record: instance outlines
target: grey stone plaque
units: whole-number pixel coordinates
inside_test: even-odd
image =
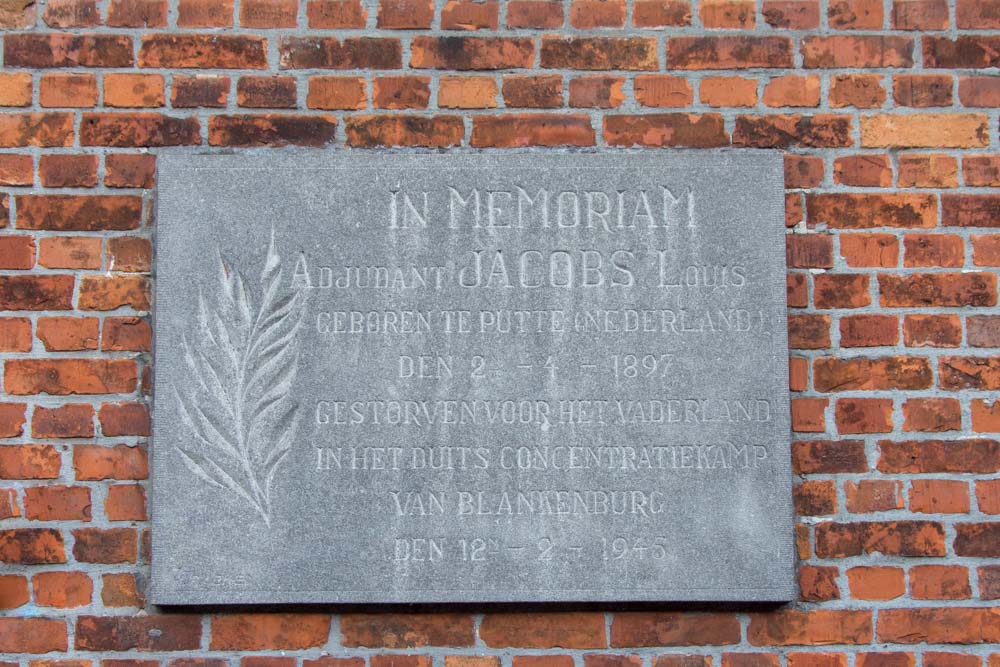
[[[240,155],[171,154],[160,157],[156,242],[152,601],[161,605],[214,603],[787,600],[794,597],[782,163],[779,154],[727,152],[404,154],[252,152]]]

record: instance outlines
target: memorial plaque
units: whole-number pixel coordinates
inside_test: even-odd
[[[157,192],[153,468],[153,603],[166,604],[342,602],[363,603],[550,601],[788,600],[794,597],[782,160],[775,152],[572,153],[404,154],[257,152],[240,155],[161,155]]]

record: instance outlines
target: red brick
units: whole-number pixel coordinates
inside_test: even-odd
[[[793,431],[803,433],[820,433],[826,430],[825,419],[825,412],[829,402],[826,398],[794,398],[791,402],[791,422]]]
[[[36,603],[45,607],[68,608],[83,606],[90,604],[93,592],[93,584],[90,577],[84,572],[42,572],[33,575],[32,582]]]
[[[107,311],[127,307],[142,311],[149,310],[150,306],[149,297],[150,288],[148,279],[144,276],[126,275],[120,275],[105,276],[84,276],[81,281],[78,300],[78,309],[83,310],[98,310]]]
[[[274,650],[298,650],[322,646],[327,643],[330,630],[331,619],[328,614],[286,614],[235,614],[211,617],[211,638],[209,648],[213,650],[240,651]]]
[[[934,432],[961,430],[961,407],[958,399],[948,398],[908,398],[903,406],[904,420],[903,431]]]
[[[0,310],[68,310],[72,308],[72,296],[74,281],[72,276],[52,275],[13,275],[11,276],[0,276]]]
[[[478,116],[474,118],[471,139],[472,147],[565,146],[591,146],[595,144],[595,133],[588,116],[580,114],[561,115],[551,114],[508,114],[495,116]]]
[[[762,7],[763,18],[769,25],[775,28],[783,28],[795,30],[814,29],[819,27],[819,2],[815,0],[764,0]]]
[[[31,155],[13,154],[0,154],[0,185],[15,186],[28,185],[32,185],[33,181],[33,159]]]
[[[873,233],[841,233],[840,238],[840,252],[849,267],[895,267],[898,263],[899,245],[897,237],[891,234]]]
[[[0,237],[0,269],[21,270],[30,269],[34,266],[35,254],[35,245],[33,237],[25,235],[10,236]]]
[[[925,307],[992,306],[997,304],[997,276],[993,274],[971,273],[930,273],[902,275],[879,274],[880,304],[884,307]]]
[[[102,583],[101,599],[104,606],[109,608],[132,607],[140,608],[144,606],[145,600],[139,589],[134,574],[121,573],[119,574],[102,574]]]
[[[83,481],[94,481],[107,479],[128,480],[139,480],[148,478],[148,460],[146,450],[141,447],[122,445],[110,447],[98,445],[78,445],[73,447],[73,463],[76,479]]]
[[[649,107],[672,108],[680,108],[689,106],[693,103],[694,95],[692,86],[686,78],[667,75],[642,75],[635,77],[634,81],[636,101],[642,106]]]
[[[377,27],[381,29],[429,29],[434,18],[434,0],[378,0]]]
[[[904,319],[904,343],[908,346],[957,347],[961,344],[962,334],[961,322],[957,316],[951,315],[907,315]]]
[[[840,593],[837,581],[839,571],[837,567],[802,565],[799,570],[800,599],[807,602],[818,602],[839,599]]]
[[[209,119],[209,144],[213,146],[266,146],[277,147],[294,145],[318,148],[329,144],[335,140],[336,120],[331,116],[268,114],[251,115],[224,115],[214,116]]]
[[[139,66],[146,68],[201,68],[224,69],[228,68],[249,69],[263,69],[267,68],[266,45],[264,39],[258,36],[214,34],[164,34],[143,35],[139,53]]]
[[[790,308],[804,308],[808,306],[808,286],[806,274],[800,273],[791,273],[786,275],[786,300]]]
[[[104,506],[105,516],[111,521],[143,521],[147,519],[145,491],[141,485],[114,485],[107,488],[107,495]]]
[[[991,403],[986,400],[978,399],[973,399],[971,407],[972,430],[979,433],[988,432],[995,432],[1000,433],[1000,401],[996,401]]]
[[[795,474],[827,474],[868,472],[868,467],[863,440],[859,440],[816,440],[792,442],[792,464]]]
[[[691,24],[691,6],[687,0],[634,0],[633,7],[633,22],[636,27],[644,27],[687,26]]]
[[[25,517],[30,520],[49,521],[70,521],[74,520],[87,521],[91,520],[91,503],[90,488],[82,486],[41,486],[25,488],[24,496]]]
[[[839,433],[844,434],[875,433],[884,433],[891,432],[893,428],[892,414],[893,404],[892,399],[843,398],[836,401],[836,421]]]
[[[29,352],[32,348],[32,333],[31,322],[28,318],[18,317],[11,317],[7,318],[0,318],[0,351],[7,352]],[[1,427],[0,432],[4,432]],[[10,437],[1,435],[0,437]]]
[[[653,660],[653,667],[711,667],[711,656],[684,654],[669,654],[656,656]],[[642,661],[640,656],[605,656],[613,660],[588,660],[593,656],[587,655],[585,659],[585,667],[639,667]]]
[[[53,408],[36,406],[32,419],[32,436],[36,438],[73,438],[90,437],[94,436],[93,417],[93,408],[88,404],[67,404]]]
[[[751,613],[747,634],[747,639],[750,644],[756,646],[775,646],[841,644],[868,644],[872,638],[872,620],[870,611],[830,610],[817,610],[811,611],[785,610],[772,613]]]
[[[890,511],[903,508],[902,491],[902,483],[894,480],[881,480],[863,479],[856,482],[847,480],[844,484],[845,502],[848,512],[857,513],[866,513]]]
[[[18,503],[18,494],[17,489],[0,489],[0,519],[4,519],[15,518],[21,516],[21,512]]]
[[[107,25],[112,27],[153,28],[165,28],[167,24],[168,0],[111,0],[108,6]]]
[[[867,148],[964,148],[986,146],[989,140],[987,116],[983,114],[913,113],[909,114],[883,114],[862,116],[860,120],[861,130],[861,146]]]
[[[4,64],[8,67],[39,68],[98,67],[107,68],[132,67],[134,63],[133,57],[132,38],[126,35],[51,33],[32,32],[6,35],[4,41]]]
[[[953,81],[952,76],[944,74],[904,75],[900,74],[893,77],[893,98],[897,105],[908,107],[944,107],[951,106],[953,101],[952,97]]]
[[[545,29],[558,28],[563,25],[563,2],[556,0],[510,0],[507,9],[507,28]]]
[[[446,30],[497,30],[499,23],[499,14],[500,4],[498,0],[487,0],[483,2],[476,0],[448,0],[441,12],[441,29]]]
[[[39,258],[39,264],[47,268],[88,269],[100,269],[102,260],[101,253],[102,240],[98,237],[49,237],[40,239]]]
[[[280,58],[281,69],[399,69],[402,65],[402,53],[399,39],[386,38],[350,37],[341,40],[331,37],[286,37],[279,42]],[[421,38],[414,38],[415,43]]]
[[[72,145],[74,133],[73,126],[73,116],[68,113],[30,113],[0,114],[0,147],[24,147],[28,146],[51,147],[62,147]]]
[[[98,155],[53,155],[41,155],[39,162],[39,177],[42,185],[46,187],[94,187],[97,183]]]
[[[814,275],[814,304],[816,308],[824,309],[831,308],[856,308],[863,307],[871,303],[869,292],[869,276],[865,274],[842,274],[824,273]]]
[[[834,160],[834,181],[839,184],[866,187],[892,187],[892,169],[886,154],[867,154],[839,157]]]
[[[237,103],[240,107],[257,108],[295,108],[297,104],[296,97],[296,86],[294,77],[286,76],[241,76],[237,83]]]
[[[637,37],[566,37],[544,36],[541,45],[541,68],[587,70],[658,70],[659,64],[655,38]],[[528,62],[520,67],[528,67],[532,64]]]
[[[822,392],[833,391],[905,389],[927,389],[932,385],[933,379],[930,365],[927,359],[915,357],[894,356],[878,358],[855,357],[847,359],[840,359],[833,357],[819,357],[814,362],[814,385],[817,390]]]
[[[1000,186],[1000,156],[988,155],[965,155],[963,159],[962,168],[966,184],[970,186]]]
[[[946,226],[973,227],[1000,227],[1000,195],[953,195],[947,194],[942,196],[942,224]]]
[[[830,334],[830,317],[826,315],[810,314],[803,314],[799,315],[789,315],[788,320],[789,347],[793,349],[822,349],[831,347]]]
[[[984,513],[993,515],[1000,514],[1000,479],[975,480],[975,493],[979,510]]]
[[[554,614],[489,614],[484,617],[479,631],[480,637],[485,644],[493,648],[515,647],[520,648],[602,648],[608,645],[606,637],[603,615],[594,613],[568,613]]]
[[[820,114],[809,116],[792,114],[784,115],[749,116],[745,115],[737,116],[733,136],[733,146],[759,148],[787,148],[793,146],[818,148],[827,147],[845,147],[853,144],[851,133],[851,117],[842,115]]]
[[[1000,441],[970,438],[968,439],[947,441],[941,440],[908,441],[898,442],[883,440],[878,443],[881,453],[878,463],[878,468],[881,472],[894,473],[939,473],[950,472],[965,473],[969,472],[982,473],[991,473],[1000,471]]]
[[[15,609],[24,605],[31,601],[26,577],[19,575],[5,574],[0,576],[0,609]]]
[[[625,115],[610,115],[604,117],[603,130],[605,141],[611,146],[692,147],[721,147],[729,143],[722,116],[714,113],[699,114],[675,113],[659,113],[655,114]]]
[[[61,620],[42,618],[0,618],[0,652],[7,653],[19,653],[42,654],[54,651],[66,651],[68,642],[67,630],[65,621]]]
[[[151,351],[151,328],[148,321],[135,317],[105,317],[101,349],[107,351]]]
[[[793,499],[796,514],[800,516],[817,516],[834,514],[837,510],[836,488],[832,481],[824,480],[809,480],[798,484],[793,488]]]
[[[806,188],[817,187],[823,181],[824,167],[822,158],[811,156],[785,154],[784,159],[784,179],[786,188]],[[829,259],[832,263],[832,253]]]
[[[963,68],[973,69],[1000,66],[1000,37],[993,35],[962,35],[954,39],[929,35],[924,41],[924,67],[930,67],[954,69]]]
[[[18,395],[45,393],[55,395],[117,393],[129,393],[135,389],[137,378],[135,361],[123,359],[8,359],[4,366],[4,385],[6,393]]]
[[[36,335],[43,343],[46,349],[50,351],[71,351],[97,349],[99,320],[95,318],[61,317],[39,317]]]
[[[75,649],[81,651],[171,651],[198,650],[201,638],[201,616],[185,614],[164,615],[155,614],[136,616],[79,616],[76,623]]]
[[[148,409],[145,405],[138,403],[103,403],[99,411],[98,416],[103,436],[124,436],[128,435],[145,436],[150,435],[150,426]]]
[[[982,661],[979,656],[962,653],[944,652],[925,652],[923,663],[924,667],[980,667]]]
[[[214,75],[198,74],[196,75],[174,75],[171,96],[171,106],[178,108],[208,107],[221,108],[226,106],[230,82],[229,77]]]
[[[360,0],[308,0],[306,4],[306,10],[309,28],[316,29],[364,28],[367,21],[367,12]]]
[[[104,92],[103,101],[105,106],[133,108],[144,107],[159,107],[165,105],[163,75],[156,74],[109,73],[104,75]]]
[[[562,77],[558,75],[544,75],[538,76],[515,75],[503,77],[502,91],[505,105],[510,108],[556,108],[563,105],[563,92]]]
[[[968,579],[968,569],[961,566],[937,565],[922,565],[911,568],[909,573],[911,596],[915,599],[965,599],[971,597],[971,590]],[[925,665],[929,664],[925,656]],[[975,664],[980,664],[976,659]]]
[[[952,156],[936,154],[903,154],[898,156],[899,164],[899,187],[941,188],[958,187],[958,167],[957,160]]]
[[[709,77],[701,80],[699,87],[699,98],[705,104],[712,107],[750,107],[755,105],[757,101],[757,84],[756,80],[740,77]]]
[[[177,25],[181,28],[195,28],[228,27],[233,25],[233,0],[179,0],[178,9]]]
[[[960,76],[958,92],[959,99],[964,107],[1000,107],[1000,77],[992,76]]]
[[[0,562],[29,565],[65,563],[66,559],[62,534],[55,529],[41,528],[19,528],[17,529],[0,530]],[[0,638],[5,635],[0,629]],[[4,621],[0,617],[0,624]]]
[[[569,85],[569,105],[573,107],[596,108],[617,108],[625,101],[625,95],[623,91],[624,78],[618,76],[586,75],[571,79]]]
[[[903,596],[906,591],[905,573],[901,568],[893,567],[858,566],[848,569],[847,575],[852,598],[859,600],[890,600]],[[881,663],[868,658],[864,663],[870,665],[877,665]],[[909,664],[913,665],[912,659]]]
[[[876,630],[878,641],[885,643],[911,644],[928,643],[951,643],[972,644],[986,642],[995,642],[1000,634],[995,618],[996,610],[985,608],[908,608],[904,609],[884,609],[879,611]]]
[[[907,234],[904,238],[904,256],[903,265],[907,267],[961,267],[964,260],[964,244],[961,236],[946,234]]]
[[[979,582],[980,598],[984,600],[993,600],[1000,599],[1000,566],[982,566],[977,569]],[[996,662],[995,654],[990,663],[990,667],[997,667]]]
[[[359,77],[341,76],[315,76],[309,78],[307,102],[307,107],[311,109],[340,110],[351,110],[364,109],[367,103],[365,79]]]
[[[967,482],[948,480],[934,480],[916,479],[911,481],[910,488],[910,508],[912,512],[933,514],[942,513],[968,513],[970,506],[969,488]]]
[[[790,38],[777,36],[727,36],[669,37],[667,44],[667,64],[673,69],[730,69],[753,68],[793,68],[792,44]]]
[[[241,0],[239,21],[241,26],[253,28],[294,28],[297,24],[298,0]]]
[[[430,99],[430,77],[422,76],[392,76],[390,77],[376,77],[373,84],[372,103],[375,108],[384,109],[426,109]]]
[[[886,68],[891,67],[908,68],[913,65],[913,38],[902,36],[872,35],[857,36],[834,35],[832,36],[811,36],[803,38],[801,48],[804,68]]]
[[[934,227],[937,219],[937,204],[934,195],[905,193],[877,194],[833,193],[807,194],[807,213],[810,225],[826,224],[830,227],[851,229],[879,227]]]
[[[956,555],[983,558],[1000,558],[1000,522],[988,522],[986,523],[961,523],[955,525],[956,537],[953,547]],[[995,642],[1000,641],[1000,627],[994,618],[991,628],[990,638],[983,640]]]
[[[831,28],[850,30],[878,30],[884,28],[884,16],[882,4],[879,0],[833,0],[828,7],[828,21]]]
[[[724,652],[722,655],[722,667],[780,667],[781,663],[777,655],[770,653],[742,653]]]
[[[963,29],[981,30],[1000,29],[1000,8],[995,0],[956,0],[956,24],[958,28]]]
[[[973,262],[975,266],[1000,266],[1000,235],[972,235],[973,255]]]
[[[820,98],[820,77],[816,75],[806,75],[790,74],[772,79],[765,85],[762,100],[767,107],[814,107],[819,106]]]
[[[361,115],[348,117],[346,125],[347,145],[357,147],[400,146],[416,146],[440,148],[459,145],[464,135],[464,125],[460,116],[444,115],[428,117],[409,115],[386,115],[374,116]]]
[[[108,529],[94,528],[82,528],[72,530],[75,542],[73,549],[74,558],[79,562],[112,564],[117,563],[136,563],[137,537],[135,529],[129,528],[112,528]],[[77,648],[88,648],[80,646],[78,634]]]
[[[572,27],[585,30],[599,28],[621,28],[625,25],[626,11],[626,0],[572,0],[569,12],[569,22]]]
[[[199,120],[194,117],[175,117],[152,112],[114,113],[95,113],[83,113],[80,131],[80,143],[85,146],[133,147],[162,147],[201,144]]]
[[[0,107],[26,107],[31,105],[32,99],[32,78],[30,72],[0,72]]]
[[[829,96],[830,106],[834,108],[851,107],[868,109],[881,107],[886,99],[886,92],[882,85],[882,76],[875,74],[865,74],[839,74],[831,77]]]
[[[755,3],[750,0],[705,0],[699,3],[699,14],[704,28],[711,29],[723,29],[746,30],[753,29],[756,21]]]
[[[648,647],[727,645],[736,644],[740,642],[740,630],[739,621],[733,613],[629,612],[615,613],[611,626],[611,647]]]
[[[54,446],[46,444],[22,444],[24,445],[4,446],[0,447],[0,478],[7,479],[55,479],[59,476],[61,460],[59,453]],[[23,406],[16,406],[21,411],[17,430],[19,434],[24,422]],[[5,433],[12,433],[11,429]]]
[[[898,317],[890,315],[871,314],[843,316],[840,320],[840,344],[844,347],[871,347],[895,345],[898,341]]]
[[[825,234],[793,234],[786,236],[786,263],[789,268],[831,268],[833,264],[832,236]]]
[[[894,0],[892,7],[891,20],[891,26],[896,29],[907,30],[942,30],[948,28],[948,5],[947,0]]]
[[[916,557],[945,555],[944,530],[940,523],[925,521],[897,521],[893,522],[823,523],[816,526],[816,554],[822,558],[841,558],[865,554],[878,553],[888,556],[901,556]]]

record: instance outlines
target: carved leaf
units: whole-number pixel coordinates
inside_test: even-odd
[[[209,485],[230,491],[249,502],[270,526],[270,488],[277,469],[290,450],[299,422],[299,406],[291,403],[291,391],[297,371],[298,356],[294,341],[300,326],[306,298],[302,292],[281,296],[281,265],[272,228],[267,254],[261,273],[260,308],[255,309],[249,282],[219,254],[218,297],[213,308],[200,292],[197,307],[198,337],[182,337],[183,357],[194,382],[174,388],[181,421],[194,437],[192,443],[177,447],[185,466]]]

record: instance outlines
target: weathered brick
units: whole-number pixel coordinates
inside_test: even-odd
[[[41,68],[89,67],[113,68],[130,67],[134,65],[131,37],[126,35],[95,34],[45,33],[33,32],[6,35],[4,41],[4,62],[7,67]]]
[[[568,115],[546,114],[508,114],[495,116],[478,116],[474,118],[470,144],[474,147],[562,146],[590,146],[595,144],[595,133],[588,116],[577,114]]]
[[[740,632],[739,621],[733,613],[691,613],[685,614],[677,612],[627,612],[614,614],[611,627],[611,646],[615,647],[732,645],[740,642]]]
[[[124,113],[107,113],[95,112],[83,114],[80,129],[80,143],[85,146],[136,147],[159,147],[189,145],[201,144],[199,120],[195,117],[175,117],[152,112]]]
[[[758,148],[785,148],[796,146],[819,148],[828,147],[845,147],[854,144],[851,135],[851,120],[849,116],[826,114],[817,114],[811,116],[795,115],[737,116],[733,136],[733,145],[738,146]]]
[[[547,36],[542,38],[541,51],[541,68],[560,68],[580,70],[655,70],[659,68],[655,38],[640,37],[561,37]],[[529,62],[521,66],[531,66]]]
[[[329,614],[230,614],[211,617],[211,631],[210,650],[295,650],[316,647],[326,644],[329,635],[331,620]]]
[[[441,148],[459,145],[464,135],[464,124],[460,116],[442,115],[427,117],[408,115],[382,115],[376,116],[361,115],[349,117],[346,122],[347,145],[357,147],[416,146],[435,148]]]
[[[280,64],[281,69],[398,69],[402,67],[402,51],[399,39],[366,37],[349,37],[342,40],[331,37],[285,37],[279,42]]]
[[[266,47],[265,40],[260,37],[243,35],[207,34],[162,34],[143,35],[139,52],[139,66],[146,68],[160,68],[265,69],[267,65]]]
[[[788,68],[793,67],[792,41],[788,38],[777,36],[726,36],[670,37],[667,43],[667,65],[673,69],[697,69]]]
[[[608,646],[605,629],[605,622],[602,614],[584,612],[578,613],[567,612],[552,614],[513,613],[509,614],[487,614],[482,621],[478,634],[486,645],[493,648],[553,648],[557,647],[585,649],[603,648]]]
[[[674,113],[661,113],[657,114],[625,115],[609,115],[604,117],[603,130],[605,140],[610,146],[636,146],[715,147],[729,145],[729,140],[721,114],[712,113],[700,114]]]
[[[336,119],[331,116],[268,114],[256,115],[224,115],[212,116],[209,120],[209,146],[268,146],[277,147],[291,145],[322,147],[332,142],[335,138],[336,126]]]
[[[165,651],[198,650],[201,638],[201,618],[195,615],[183,614],[165,615],[123,616],[79,616],[76,623],[75,649],[85,651]]]

